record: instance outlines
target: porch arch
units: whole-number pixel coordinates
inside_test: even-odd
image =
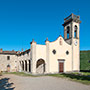
[[[29,72],[31,72],[31,60],[29,60]]]
[[[43,74],[45,71],[45,60],[41,59],[39,59],[36,63],[36,73]]]
[[[22,61],[22,69],[24,72],[24,61]]]
[[[25,59],[25,71],[27,71],[27,61]]]

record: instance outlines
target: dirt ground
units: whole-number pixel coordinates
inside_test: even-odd
[[[0,76],[0,90],[90,90],[90,85],[86,85],[71,81],[59,78],[46,76],[36,77],[27,77],[14,75],[8,74],[9,75]]]

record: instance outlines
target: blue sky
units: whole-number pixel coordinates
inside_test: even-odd
[[[62,25],[64,21],[64,18],[73,13],[80,16],[82,22],[80,26],[80,49],[83,50],[90,50],[90,13],[90,1],[88,0],[0,0],[0,48],[2,48],[5,50],[13,50],[11,49],[17,50],[21,50],[22,48],[26,49],[30,48],[30,42],[32,41],[33,37],[37,43],[40,44],[45,44],[45,39],[48,37],[50,41],[52,41],[56,40],[59,35],[62,35],[63,37],[63,27]]]

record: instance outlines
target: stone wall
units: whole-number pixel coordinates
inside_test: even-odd
[[[0,71],[7,71],[7,66],[10,65],[10,71],[11,71],[14,72],[12,71],[17,71],[17,56],[16,55],[6,54],[0,54]],[[7,59],[8,56],[10,56],[10,60]]]

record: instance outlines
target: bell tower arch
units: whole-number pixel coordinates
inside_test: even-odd
[[[64,21],[64,25],[63,23],[64,29],[64,37],[65,41],[69,44],[72,44],[72,39],[79,39],[79,24],[81,23],[80,18],[81,17],[73,14],[72,14],[71,15],[65,18]]]

